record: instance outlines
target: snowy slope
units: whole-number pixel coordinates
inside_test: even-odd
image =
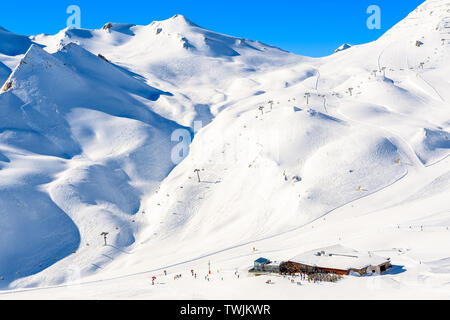
[[[450,53],[447,39],[448,1],[428,1],[374,43],[353,47],[328,59],[320,71],[325,78],[336,74],[341,83],[332,89],[339,93],[348,96],[348,88],[353,88],[352,106],[348,104],[344,106],[344,113],[355,119],[378,125],[382,123],[383,128],[400,135],[410,144],[421,161],[427,165],[438,161],[448,154],[448,100],[448,82],[445,76],[450,70],[447,62]],[[349,65],[349,74],[336,70],[335,64]],[[359,103],[370,104],[370,108],[361,108]],[[424,44],[416,47],[417,40]],[[354,104],[355,99],[358,103]]]
[[[215,119],[215,125],[204,129],[196,138],[192,146],[190,156],[172,172],[157,194],[149,198],[146,210],[151,212],[150,229],[158,237],[174,237],[178,240],[216,238],[231,245],[237,241],[248,241],[263,234],[279,233],[309,222],[325,214],[334,208],[377,190],[403,176],[407,169],[402,165],[395,165],[395,161],[403,152],[387,139],[360,128],[353,128],[344,122],[311,110],[296,111],[292,108],[279,107],[256,119],[257,111],[252,108],[244,109],[234,108],[233,112],[225,112]],[[200,175],[203,182],[199,184],[194,173],[195,168],[203,170]],[[226,234],[234,234],[229,239]],[[361,185],[364,191],[357,189]]]
[[[146,79],[149,84],[173,93],[175,97],[162,97],[153,107],[156,112],[181,124],[192,127],[194,120],[201,120],[206,125],[226,105],[235,101],[235,99],[260,94],[254,87],[252,77],[256,74],[282,66],[302,61],[306,59],[259,42],[219,34],[199,27],[181,15],[177,15],[167,20],[153,22],[149,25],[142,26],[108,23],[100,30],[88,30],[66,29],[53,36],[41,35],[32,38],[33,40],[47,46],[46,50],[54,52],[63,44],[74,42],[96,54],[101,54],[111,61]],[[239,86],[239,94],[236,94],[235,86]]]
[[[1,201],[3,222],[0,227],[2,236],[0,256],[2,276],[9,280],[2,283],[6,284],[17,278],[40,271],[79,249],[105,228],[120,228],[118,233],[110,236],[110,243],[126,247],[134,242],[133,216],[139,211],[140,194],[155,187],[172,169],[170,136],[172,131],[183,127],[152,112],[147,105],[158,99],[160,95],[171,95],[151,87],[72,43],[52,56],[33,44],[7,81],[12,86],[0,96],[2,115],[0,141],[2,156],[2,194]],[[93,254],[80,252],[79,256]]]
[[[214,124],[204,129],[194,140],[189,158],[174,170],[161,188],[161,192],[149,198],[147,209],[152,212],[150,233],[151,237],[218,238],[222,241],[233,231],[233,238],[228,242],[247,241],[261,234],[275,234],[314,220],[332,210],[360,197],[376,192],[405,176],[410,165],[429,165],[444,158],[449,152],[448,133],[444,128],[448,126],[449,112],[447,103],[434,95],[422,92],[425,85],[412,87],[401,72],[396,72],[403,66],[381,62],[381,68],[386,65],[393,70],[388,78],[378,72],[374,77],[370,73],[379,61],[379,47],[384,48],[385,39],[390,37],[411,43],[404,33],[413,39],[419,38],[415,24],[411,22],[411,28],[395,33],[396,28],[377,42],[353,48],[316,62],[305,72],[305,63],[288,69],[298,72],[269,73],[268,78],[273,79],[277,76],[291,84],[279,90],[273,85],[270,94],[246,99],[217,117]],[[443,77],[448,67],[440,58],[436,60],[435,77]],[[413,53],[399,52],[417,60],[423,53],[412,44],[409,48]],[[194,169],[201,169],[205,185],[196,185]],[[433,25],[440,22],[447,13],[429,17],[428,24]],[[420,36],[436,45],[436,30],[432,28],[428,37]],[[305,107],[304,92],[312,94],[309,102],[316,110]],[[267,102],[272,99],[283,101],[271,110]],[[264,91],[264,80],[256,79],[260,85],[254,88]],[[425,6],[418,11],[427,14],[433,10]],[[440,54],[447,55],[448,47],[443,47]],[[258,110],[259,105],[266,106],[262,113]],[[414,75],[422,73],[416,66]],[[296,80],[302,73],[306,74],[300,81]],[[345,91],[353,87],[352,95]],[[407,23],[415,17],[407,17]],[[189,201],[180,203],[179,198]],[[297,176],[301,181],[291,180]],[[423,132],[420,140],[416,136]]]
[[[25,53],[31,45],[32,41],[28,37],[20,35],[15,34],[1,27],[0,28],[0,54],[10,56],[15,56],[20,55]]]
[[[380,39],[364,45],[356,45],[321,59],[304,58],[257,42],[221,35],[201,28],[180,15],[145,26],[109,23],[99,30],[66,29],[54,36],[38,35],[30,39],[46,47],[33,46],[9,78],[12,87],[0,95],[4,122],[0,136],[0,164],[3,190],[20,200],[3,197],[2,213],[18,227],[0,230],[9,251],[19,239],[14,255],[2,247],[0,256],[0,276],[6,274],[2,287],[17,290],[3,293],[1,298],[74,298],[248,298],[250,293],[256,298],[448,298],[449,270],[449,201],[450,136],[449,74],[450,44],[446,39],[450,22],[450,0],[428,0]],[[268,277],[236,279],[236,269],[243,275],[255,259],[263,255],[273,260],[284,260],[312,249],[340,245],[391,257],[395,269],[379,277],[347,278],[337,284],[293,286],[288,279],[276,278],[273,287],[265,284]],[[194,137],[188,157],[176,167],[169,158],[172,148],[171,133],[182,126],[192,127],[197,119],[205,125]],[[20,225],[12,211],[42,222],[32,245],[25,247]],[[192,267],[202,276],[175,281],[161,272],[187,275]],[[203,280],[209,260],[214,268],[210,283]],[[37,246],[49,227],[52,231],[43,250]],[[109,246],[103,247],[100,232],[109,232]],[[158,277],[157,285],[152,287],[148,280],[153,274]],[[36,194],[29,200],[22,188]],[[34,212],[29,207],[49,208]],[[110,63],[95,55],[102,54]]]
[[[28,37],[21,35],[16,34],[9,31],[5,29],[0,26],[0,82],[2,86],[3,83],[9,75],[11,71],[18,63],[23,56],[28,50],[33,43]]]

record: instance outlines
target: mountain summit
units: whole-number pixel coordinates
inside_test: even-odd
[[[343,298],[377,297],[443,298],[448,294],[450,255],[441,244],[449,241],[448,195],[450,191],[450,81],[450,44],[447,35],[450,1],[429,0],[379,39],[323,58],[302,57],[256,41],[224,35],[199,27],[180,15],[145,26],[109,23],[97,30],[67,28],[55,35],[41,35],[25,38],[0,29],[0,49],[0,78],[6,79],[0,97],[0,286],[7,297],[158,298],[174,297],[209,298],[257,298],[313,296]],[[271,275],[245,277],[254,260],[262,256],[275,261],[286,261],[312,249],[343,246],[388,257],[394,268],[377,277],[346,276],[339,283],[294,285],[281,277],[273,284]],[[192,270],[200,276],[185,277],[186,270]]]

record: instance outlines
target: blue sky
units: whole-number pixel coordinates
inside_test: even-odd
[[[78,5],[81,9],[81,20],[82,28],[99,28],[107,22],[123,22],[147,25],[152,21],[166,19],[178,13],[182,14],[200,26],[225,34],[261,41],[299,54],[318,57],[330,54],[343,43],[360,44],[375,40],[421,4],[424,0],[257,0],[234,0],[220,1],[208,0],[128,0],[116,1],[112,0],[52,1],[3,1],[0,13],[0,26],[17,33],[28,35],[42,33],[53,34],[66,27],[67,14],[66,9],[70,4]],[[365,24],[370,15],[365,12],[370,5],[378,5],[381,10],[381,30],[369,30]]]

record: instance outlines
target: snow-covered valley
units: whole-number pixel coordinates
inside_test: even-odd
[[[315,58],[299,56],[259,42],[224,35],[203,29],[181,15],[145,26],[108,23],[101,30],[65,29],[55,35],[19,36],[0,27],[0,113],[0,299],[230,299],[357,299],[450,298],[450,72],[450,0],[428,0],[374,43],[344,47],[329,57]],[[337,244],[390,257],[393,267],[382,275],[358,277],[348,276],[336,283],[293,285],[288,278],[273,276],[250,277],[246,272],[260,256],[283,262],[303,252]],[[104,246],[103,232],[107,232],[108,245]],[[205,280],[210,262],[212,274]],[[195,270],[199,277],[192,277],[190,270]]]

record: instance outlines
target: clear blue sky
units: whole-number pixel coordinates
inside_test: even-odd
[[[66,9],[69,5],[75,4],[81,8],[81,18],[82,28],[99,28],[107,22],[122,22],[148,25],[151,21],[166,19],[178,13],[182,14],[200,26],[225,34],[261,41],[300,54],[311,56],[322,56],[331,54],[333,50],[343,43],[359,44],[368,42],[376,39],[421,4],[424,0],[257,0],[230,0],[226,1],[206,0],[85,0],[32,1],[23,0],[19,1],[2,1],[0,12],[0,25],[13,32],[28,35],[42,33],[54,34],[65,27],[67,18]],[[366,26],[368,15],[366,11],[369,5],[378,5],[381,9],[381,30],[369,30]]]

